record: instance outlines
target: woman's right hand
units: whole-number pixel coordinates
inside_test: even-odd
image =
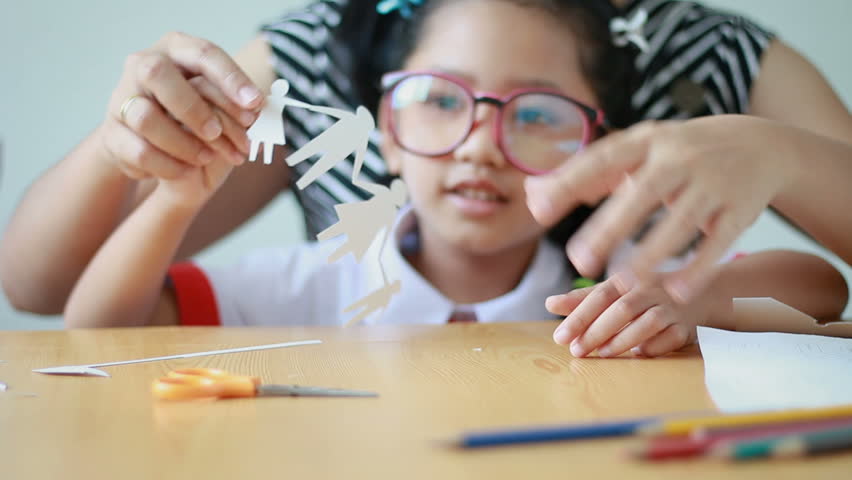
[[[665,276],[664,287],[678,302],[687,303],[713,278],[719,260],[735,240],[784,189],[795,182],[800,169],[797,143],[804,143],[813,134],[761,118],[735,115],[719,115],[680,122],[644,123],[605,137],[549,175],[527,178],[526,188],[530,210],[540,223],[550,226],[581,203],[594,205],[608,195],[608,200],[573,236],[567,247],[569,257],[583,275],[593,277],[601,273],[614,249],[637,231],[653,212],[664,206],[668,214],[645,235],[628,264],[629,273],[622,278],[653,279],[661,263],[684,249],[699,230],[705,235],[687,267]]]
[[[180,33],[168,33],[151,48],[132,54],[127,58],[122,76],[111,97],[105,121],[98,131],[102,146],[118,168],[133,179],[151,178],[176,179],[190,168],[212,164],[219,157],[234,165],[240,165],[247,157],[249,146],[246,130],[253,123],[264,100],[259,90],[228,54],[209,41]]]

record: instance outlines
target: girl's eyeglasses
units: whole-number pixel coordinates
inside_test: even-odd
[[[531,88],[515,90],[503,97],[488,92],[475,92],[463,81],[448,74],[427,72],[391,72],[382,77],[384,114],[388,117],[391,133],[399,146],[405,150],[418,155],[433,157],[448,155],[466,140],[476,126],[475,105],[482,102],[494,105],[498,110],[493,132],[496,143],[507,160],[525,173],[535,175],[547,173],[566,161],[591,141],[606,122],[602,112],[563,95],[557,90]]]

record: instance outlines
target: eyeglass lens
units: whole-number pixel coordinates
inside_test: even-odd
[[[511,162],[528,171],[537,172],[552,170],[564,162],[580,149],[587,136],[587,124],[585,113],[574,103],[558,95],[538,92],[528,92],[516,96],[503,105],[498,137],[504,154]],[[406,149],[424,155],[445,155],[457,147],[469,134],[475,119],[474,99],[464,87],[453,81],[432,75],[424,74],[407,77],[395,86],[390,96],[391,122],[398,142]]]

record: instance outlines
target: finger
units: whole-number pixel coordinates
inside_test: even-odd
[[[576,289],[564,294],[549,296],[545,302],[545,306],[548,311],[556,315],[566,316],[572,312],[594,289],[596,287],[592,286],[587,288]]]
[[[594,321],[584,333],[575,340],[578,350],[585,352],[592,352],[605,344],[629,324],[655,306],[656,299],[638,290],[633,290],[623,295],[614,302]],[[600,356],[610,356],[608,351],[599,352]]]
[[[663,284],[667,292],[679,303],[686,303],[693,299],[712,278],[716,272],[719,260],[744,229],[748,226],[746,222],[738,222],[732,214],[724,211],[717,213],[717,219],[711,221],[712,228],[706,232],[704,238],[697,249],[695,255],[686,267],[668,276]]]
[[[579,358],[590,352],[581,348],[576,341],[607,308],[621,296],[613,282],[607,281],[595,287],[593,291],[568,315],[554,333],[554,342],[563,345],[571,343],[571,354]]]
[[[158,104],[145,97],[138,97],[125,108],[123,120],[127,126],[164,153],[190,165],[206,165],[212,162],[215,155],[202,141],[187,131],[177,122],[164,112]]]
[[[647,153],[652,124],[643,124],[627,130],[609,135],[595,142],[551,173],[540,176],[529,176],[525,181],[528,207],[535,218],[540,224],[548,226],[554,224],[581,203],[593,204],[611,192],[621,181],[625,173],[629,173],[642,163]]]
[[[694,342],[695,334],[691,334],[690,329],[681,324],[672,324],[660,332],[637,347],[632,350],[634,354],[650,357],[655,357],[664,355],[684,347]],[[694,331],[694,326],[691,330]]]
[[[161,106],[166,111],[180,123],[184,125],[202,140],[210,141],[222,134],[222,125],[218,118],[214,115],[211,107],[189,83],[181,71],[167,55],[155,52],[146,51],[131,55],[128,59],[127,69],[134,73],[136,84],[148,95],[155,99]]]
[[[228,97],[243,108],[254,110],[262,104],[262,98],[259,90],[230,56],[220,48],[211,42],[182,33],[175,32],[165,35],[158,43],[157,49],[172,58],[184,69],[196,74],[202,74],[206,77]]]
[[[216,106],[232,118],[237,120],[239,124],[245,127],[249,127],[253,124],[257,117],[257,113],[243,109],[224,94],[224,93],[205,77],[200,75],[190,79],[189,83],[198,91],[201,96],[211,104]]]
[[[665,260],[677,256],[700,233],[699,226],[705,224],[709,218],[713,216],[718,206],[705,195],[687,187],[662,219],[640,243],[630,262],[631,269],[634,275],[640,278],[646,277],[651,272],[656,271]]]
[[[126,172],[145,172],[145,176],[153,176],[166,179],[174,179],[184,174],[190,167],[178,160],[164,153],[139,136],[128,127],[118,122],[111,121],[109,125],[109,134],[104,136],[104,147],[117,161],[119,168]]]
[[[617,356],[634,347],[638,346],[644,342],[658,334],[665,329],[672,323],[668,315],[666,307],[659,305],[654,305],[647,310],[617,333],[598,349],[598,354],[603,357],[610,357]]]
[[[668,172],[660,172],[658,168],[643,165],[634,178],[628,176],[616,190],[615,194],[604,203],[584,224],[571,239],[567,248],[568,257],[582,275],[597,276],[604,268],[613,251],[631,235],[638,231],[640,227],[657,208],[663,203],[663,199],[678,189],[682,181],[680,177]]]
[[[249,153],[249,140],[246,134],[246,129],[235,120],[217,107],[214,110],[221,120],[223,125],[223,135],[211,143],[211,147],[225,157],[227,161],[233,165],[240,165],[245,161]]]
[[[128,177],[137,180],[141,180],[152,177],[149,173],[123,162],[118,162],[118,168]]]

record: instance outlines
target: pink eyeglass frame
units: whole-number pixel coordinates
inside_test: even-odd
[[[459,141],[446,150],[435,153],[422,152],[405,146],[400,140],[393,121],[389,121],[389,128],[396,143],[407,152],[426,157],[440,157],[450,154],[466,141],[478,124],[475,118],[475,107],[477,103],[484,102],[497,107],[497,116],[493,124],[492,135],[505,159],[516,168],[530,175],[540,175],[548,173],[553,170],[535,169],[528,167],[512,155],[506,147],[501,127],[503,119],[503,107],[509,102],[520,95],[534,93],[553,95],[564,99],[579,109],[582,114],[584,133],[578,153],[595,138],[594,132],[607,126],[603,110],[593,108],[565,95],[560,90],[545,88],[523,88],[515,89],[502,96],[492,92],[478,91],[473,90],[466,81],[453,75],[437,71],[423,70],[421,71],[393,71],[382,76],[381,84],[384,91],[383,96],[392,95],[398,86],[405,80],[412,77],[428,75],[449,81],[459,86],[473,99],[472,118],[468,129]],[[381,107],[386,118],[393,119],[391,102],[384,101]]]

